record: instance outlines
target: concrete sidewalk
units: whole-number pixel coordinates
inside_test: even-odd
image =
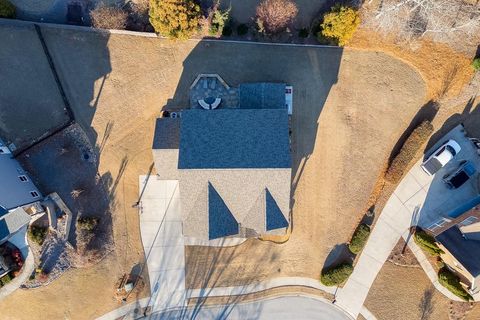
[[[337,304],[356,318],[361,310],[370,288],[383,265],[392,250],[402,236],[407,237],[410,226],[416,224],[420,210],[427,195],[428,188],[433,178],[427,175],[420,167],[421,159],[404,178],[400,183],[386,204],[378,220],[373,229],[368,241],[357,262],[354,271],[344,286],[339,292],[337,296]]]
[[[155,176],[151,176],[147,181],[146,176],[140,176],[139,181],[140,194],[142,194],[142,199],[140,203],[140,222],[141,236],[147,262],[151,292],[151,299],[150,304],[153,311],[185,306],[185,263],[184,244],[182,232],[182,224],[180,212],[180,198],[177,180],[157,180]]]

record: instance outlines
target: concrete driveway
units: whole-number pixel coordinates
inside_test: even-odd
[[[448,189],[442,179],[443,175],[456,169],[461,160],[468,160],[473,162],[476,168],[480,170],[480,159],[474,146],[467,136],[463,126],[459,125],[449,132],[426,152],[427,156],[436,150],[447,140],[453,139],[459,143],[462,149],[445,167],[441,169],[433,176],[427,175],[420,166],[424,159],[418,161],[402,180],[386,204],[355,267],[354,271],[343,288],[339,292],[337,298],[338,304],[354,317],[358,315],[372,285],[376,277],[393,248],[402,236],[408,240],[409,228],[417,225],[423,228],[434,228],[452,215],[465,209],[465,205],[478,200],[478,173],[460,188],[454,190]]]
[[[177,310],[168,312],[152,314],[148,319],[203,319],[201,320],[217,319],[265,320],[290,319],[315,320],[352,320],[347,315],[330,303],[313,298],[294,296],[282,297],[245,303],[211,307],[205,306],[201,307],[195,306],[182,310]]]
[[[148,180],[146,176],[140,176],[139,181],[140,192],[142,199],[140,203],[140,222],[141,236],[147,262],[151,292],[151,299],[152,311],[185,306],[185,265],[184,246],[180,210],[180,199],[178,185],[178,181],[172,180],[159,180],[153,175]]]

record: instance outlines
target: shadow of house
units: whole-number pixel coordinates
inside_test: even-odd
[[[194,48],[183,62],[183,71],[173,97],[164,106],[163,110],[175,110],[187,108],[189,104],[189,89],[198,74],[218,74],[231,86],[238,86],[242,83],[261,82],[278,82],[293,86],[293,113],[291,121],[292,133],[291,141],[292,155],[292,195],[294,195],[296,186],[306,163],[314,148],[318,129],[318,119],[332,86],[336,84],[343,52],[343,48],[323,48],[288,46],[266,45],[246,42],[235,46],[228,43],[203,40]],[[269,47],[270,53],[265,49]]]

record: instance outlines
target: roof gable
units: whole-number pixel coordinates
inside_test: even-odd
[[[238,234],[239,230],[239,226],[237,221],[221,197],[210,182],[208,184],[208,207],[209,239],[214,239]]]
[[[273,109],[243,110],[231,109],[209,110],[191,110],[183,111],[181,121],[179,160],[178,169],[224,169],[257,168],[290,168],[291,164],[287,110]]]
[[[288,222],[278,205],[276,201],[273,197],[268,189],[265,189],[265,196],[266,208],[265,212],[266,216],[266,231],[282,228],[288,227]]]

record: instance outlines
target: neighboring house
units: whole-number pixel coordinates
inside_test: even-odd
[[[291,176],[291,162],[288,112],[285,103],[285,86],[281,87],[279,94],[284,96],[276,102],[263,90],[269,86],[257,86],[246,89],[251,91],[260,88],[260,95],[255,98],[248,94],[250,108],[240,100],[240,107],[210,110],[196,109],[183,110],[179,118],[157,118],[153,147],[153,153],[158,180],[178,180],[180,194],[184,236],[208,240],[226,237],[256,237],[267,234],[284,234],[289,224]]]
[[[480,206],[475,206],[460,215],[434,233],[435,238],[439,246],[444,252],[441,256],[446,265],[460,276],[461,281],[469,288],[472,293],[478,292],[480,281]]]
[[[7,146],[0,140],[0,236],[0,244],[4,243],[30,222],[31,215],[37,212],[39,206],[37,202],[42,200],[42,195],[30,178],[13,156]]]

